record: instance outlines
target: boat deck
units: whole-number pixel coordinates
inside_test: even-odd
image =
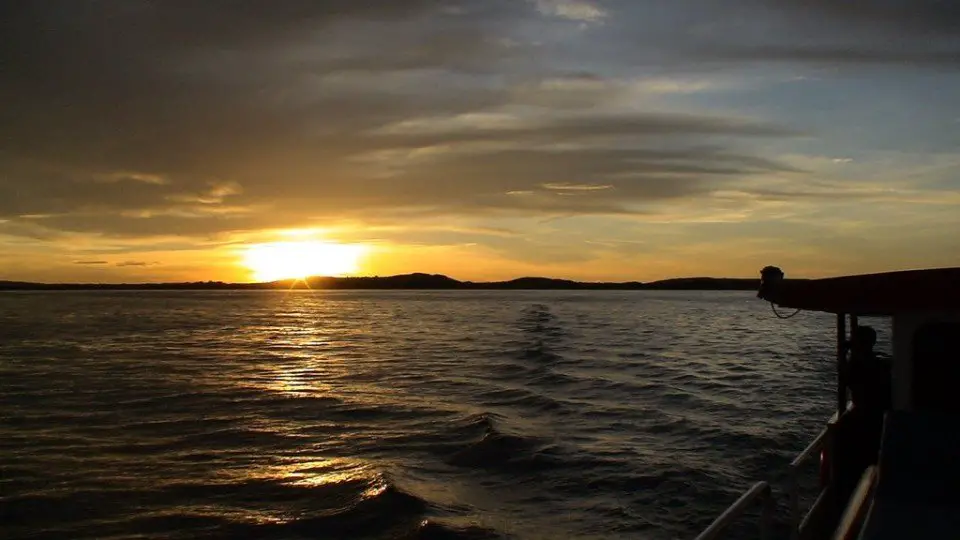
[[[891,411],[886,416],[873,501],[860,536],[860,540],[880,540],[914,538],[960,538],[960,420],[948,414],[916,411]]]

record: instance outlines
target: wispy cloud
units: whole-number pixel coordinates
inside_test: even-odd
[[[592,191],[612,189],[614,186],[607,184],[584,184],[562,183],[547,183],[542,185],[542,187],[549,190],[562,191]]]
[[[94,176],[104,182],[121,182],[125,181],[140,182],[147,184],[160,185],[166,185],[170,184],[170,180],[160,175],[141,172],[111,172]]]
[[[608,16],[607,12],[599,7],[595,4],[585,0],[534,0],[539,11],[544,14],[579,22],[590,23],[598,23],[603,21]]]

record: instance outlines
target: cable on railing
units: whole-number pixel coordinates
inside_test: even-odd
[[[784,315],[778,312],[774,303],[770,301],[770,305],[773,312],[779,319],[789,319],[797,315],[802,309],[797,308],[794,312],[788,315]]]

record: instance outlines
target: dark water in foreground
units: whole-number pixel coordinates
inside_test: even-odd
[[[832,401],[832,317],[805,313],[785,322],[774,318],[768,306],[745,292],[254,292],[57,292],[0,294],[0,536],[7,538],[417,538],[421,539],[554,538],[691,538],[753,481],[773,476],[809,441],[829,414]]]

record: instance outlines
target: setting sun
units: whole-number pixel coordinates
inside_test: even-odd
[[[365,250],[364,246],[332,243],[317,241],[288,241],[253,245],[246,249],[243,263],[252,273],[253,278],[258,281],[272,281],[284,279],[300,279],[311,276],[340,276],[356,272],[359,267],[359,260]]]

